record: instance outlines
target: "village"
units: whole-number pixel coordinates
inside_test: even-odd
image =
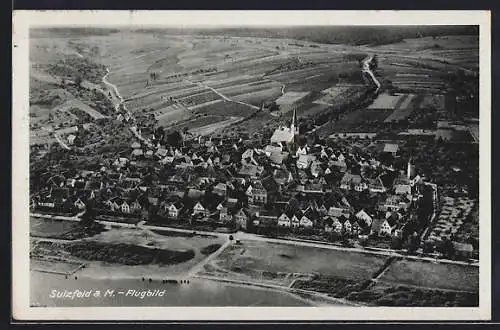
[[[137,122],[145,124],[147,119],[137,120],[123,108],[116,120],[134,123],[131,129],[137,133],[135,141],[116,159],[105,159],[99,166],[76,171],[73,176],[54,175],[44,181],[45,185],[31,196],[32,212],[73,215],[85,212],[99,219],[136,224],[142,221],[156,225],[198,230],[210,230],[230,233],[239,230],[276,237],[334,242],[348,247],[359,246],[389,249],[405,249],[412,253],[423,247],[426,253],[438,250],[444,254],[442,238],[449,240],[450,235],[436,235],[435,230],[428,241],[428,229],[436,213],[438,198],[435,186],[421,177],[409,158],[406,170],[398,170],[383,163],[380,159],[398,158],[398,144],[379,142],[374,155],[336,146],[332,139],[322,143],[300,135],[295,108],[289,126],[276,129],[271,136],[258,140],[243,136],[197,136],[175,132],[168,135],[161,129],[151,129],[151,125],[142,126],[150,129],[137,129]],[[467,244],[455,242],[457,255],[473,257],[473,249]]]

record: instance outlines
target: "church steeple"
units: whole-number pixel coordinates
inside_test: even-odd
[[[414,173],[412,172],[414,172],[414,168],[411,161],[412,161],[412,158],[411,155],[408,161],[407,168],[407,178],[410,179],[411,179]]]
[[[299,131],[297,121],[296,109],[294,106],[293,113],[293,114],[291,126],[290,128],[294,135],[299,135]]]

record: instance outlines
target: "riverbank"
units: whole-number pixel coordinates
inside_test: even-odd
[[[266,289],[234,285],[199,279],[192,279],[187,283],[176,284],[157,281],[143,281],[139,279],[95,279],[78,276],[77,280],[58,275],[36,272],[32,271],[30,285],[30,302],[31,306],[64,307],[104,306],[115,307],[137,306],[178,307],[213,307],[236,306],[247,307],[251,306],[286,307],[314,306],[315,304],[303,298],[282,292]],[[98,299],[91,297],[83,299],[55,299],[50,297],[53,290],[59,291],[90,290],[94,292],[98,290],[103,294],[107,290],[114,290],[115,297],[102,297]],[[118,294],[118,292],[125,292],[129,290],[143,291],[148,290],[165,290],[165,295],[161,297],[148,297],[141,299],[137,297]]]

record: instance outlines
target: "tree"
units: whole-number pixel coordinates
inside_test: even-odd
[[[456,250],[451,240],[447,238],[445,238],[441,243],[438,250],[441,253],[446,257],[449,258],[453,258],[456,254]]]
[[[434,251],[434,245],[433,243],[429,241],[425,241],[423,247],[423,252],[426,253],[433,253]]]
[[[391,241],[391,249],[398,250],[402,248],[403,244],[403,242],[401,238],[397,237],[393,237]]]
[[[417,234],[416,236],[414,232],[414,235],[411,235],[407,240],[405,246],[410,253],[415,252],[419,246],[419,238]]]
[[[175,131],[167,135],[167,143],[168,145],[178,147],[182,145],[182,143],[183,139],[181,134],[177,131]]]

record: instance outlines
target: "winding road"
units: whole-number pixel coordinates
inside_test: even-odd
[[[369,56],[363,60],[362,68],[362,72],[367,73],[371,78],[377,87],[376,91],[377,93],[381,86],[381,85],[373,73],[370,67],[370,64],[375,56],[371,55]]]

